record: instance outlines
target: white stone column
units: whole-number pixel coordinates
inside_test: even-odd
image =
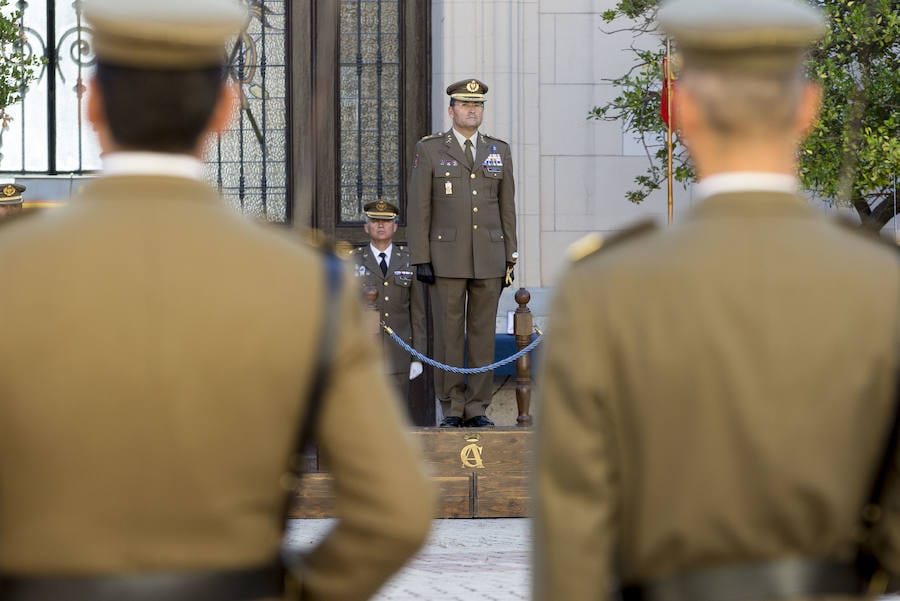
[[[542,284],[552,285],[565,265],[565,248],[588,232],[613,233],[645,217],[652,217],[665,225],[667,206],[665,190],[655,192],[639,206],[626,201],[626,192],[637,188],[633,178],[644,173],[649,165],[645,150],[619,122],[586,120],[590,110],[615,98],[619,91],[608,81],[621,76],[633,66],[635,58],[631,46],[653,47],[660,42],[652,34],[637,39],[628,31],[621,31],[629,25],[626,21],[605,22],[600,15],[617,4],[614,0],[540,0],[540,42],[541,183]],[[678,214],[689,206],[691,193],[675,183],[675,207]]]
[[[490,86],[483,130],[511,142],[517,178],[517,202],[520,261],[516,283],[533,288],[552,286],[566,263],[565,251],[571,243],[589,232],[613,233],[648,215],[665,224],[666,191],[657,191],[639,206],[626,201],[626,192],[635,188],[634,177],[645,172],[649,164],[643,147],[624,131],[622,122],[601,122],[586,119],[592,108],[613,99],[618,92],[609,80],[623,75],[633,64],[632,44],[656,45],[657,40],[650,35],[637,40],[627,31],[614,32],[627,26],[625,22],[604,23],[601,14],[616,5],[614,0],[433,0],[433,131],[448,129],[446,84],[476,76]],[[691,204],[691,194],[675,184],[675,217]]]

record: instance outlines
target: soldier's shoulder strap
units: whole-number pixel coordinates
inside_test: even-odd
[[[492,134],[488,134],[484,133],[486,134],[482,134],[484,138],[488,139],[492,141],[502,143],[500,144],[508,145],[508,143],[504,140],[496,136],[490,135]]]
[[[432,134],[424,136],[419,140],[423,142],[431,140],[439,139],[443,138],[445,132],[437,132]]]
[[[325,277],[323,314],[321,322],[318,351],[305,406],[305,412],[295,449],[299,456],[313,440],[325,390],[331,376],[339,318],[338,312],[343,268],[341,260],[333,253],[325,251],[323,255],[323,268]]]
[[[590,233],[571,244],[565,253],[570,262],[579,262],[598,253],[602,250],[617,246],[627,241],[633,240],[658,229],[656,221],[652,219],[647,219],[638,222],[631,226],[608,236],[604,236],[598,233]]]

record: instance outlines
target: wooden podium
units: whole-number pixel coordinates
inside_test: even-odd
[[[478,518],[523,517],[529,513],[529,480],[532,464],[532,430],[520,427],[505,428],[423,428],[413,431],[423,449],[424,457],[438,490],[439,501],[436,518]],[[319,462],[311,458],[305,463],[309,472],[304,475],[296,491],[289,516],[293,518],[313,518],[334,517],[334,501],[331,486],[331,477]]]

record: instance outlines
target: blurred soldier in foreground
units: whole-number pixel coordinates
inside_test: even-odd
[[[0,218],[20,213],[23,207],[23,193],[26,187],[19,184],[8,183],[6,184],[0,184]]]
[[[0,315],[16,317],[3,323],[0,339],[0,597],[5,601],[50,599],[72,601],[229,601],[282,598],[281,547],[290,465],[311,397],[322,399],[315,438],[335,480],[336,526],[308,556],[286,561],[303,600],[365,600],[421,546],[431,522],[432,495],[370,337],[361,332],[361,311],[349,274],[326,270],[324,254],[266,231],[233,212],[202,179],[201,150],[209,134],[223,130],[232,115],[235,93],[224,81],[225,45],[246,21],[246,10],[233,0],[96,0],[85,2],[98,60],[87,109],[104,151],[104,174],[59,211],[26,216],[4,226],[0,240],[0,264]],[[341,281],[339,292],[326,297],[326,281]],[[324,374],[320,396],[311,393],[318,374]]]
[[[863,589],[855,565],[862,513],[879,470],[893,413],[898,357],[900,274],[894,248],[818,214],[798,192],[796,157],[800,140],[816,121],[819,88],[803,79],[803,51],[824,33],[823,17],[806,3],[790,0],[677,0],[661,6],[657,19],[683,55],[676,120],[700,178],[694,193],[703,200],[681,223],[663,231],[637,227],[597,249],[584,248],[558,288],[545,353],[536,483],[535,598],[548,601],[604,600],[620,586],[626,600],[706,601],[759,600],[860,595]],[[890,486],[882,525],[876,527],[874,552],[889,572],[900,570],[900,498]]]
[[[379,294],[376,303],[380,319],[405,341],[424,353],[425,333],[424,297],[423,284],[415,279],[415,273],[410,264],[410,254],[407,248],[393,244],[393,237],[398,227],[396,221],[399,211],[396,206],[383,200],[366,203],[364,208],[367,218],[364,228],[370,239],[369,245],[351,250],[355,268],[355,274],[363,286],[373,286]],[[381,338],[387,373],[391,375],[399,394],[405,403],[409,395],[409,382],[422,374],[423,368],[421,361],[411,361],[410,355],[396,343],[382,329]]]

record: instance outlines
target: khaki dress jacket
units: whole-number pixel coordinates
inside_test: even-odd
[[[407,232],[412,264],[432,263],[436,277],[478,279],[499,278],[504,276],[507,262],[515,263],[517,244],[516,232],[515,187],[512,162],[509,145],[502,140],[479,133],[474,156],[474,166],[470,171],[463,151],[451,129],[444,133],[424,137],[417,143],[408,192]]]
[[[593,601],[604,598],[621,583],[644,583],[694,569],[800,557],[847,559],[852,557],[860,519],[893,413],[900,352],[900,270],[895,249],[821,216],[802,199],[789,193],[743,192],[709,197],[678,225],[621,240],[574,264],[560,283],[551,312],[542,364],[536,488],[535,597],[540,600]],[[895,571],[900,570],[900,497],[893,487],[880,554]]]
[[[342,294],[331,307],[324,307],[322,256],[314,249],[279,237],[233,212],[205,183],[175,177],[109,176],[88,184],[64,209],[23,218],[0,228],[0,312],[3,322],[0,338],[0,574],[44,576],[242,568],[273,562],[280,554],[286,493],[282,485],[304,412],[325,309],[339,312],[334,358],[316,436],[334,479],[337,519],[334,529],[310,553],[299,576],[307,600],[366,600],[422,544],[433,514],[433,494],[370,337],[362,334],[358,295],[347,273]]]
[[[415,278],[415,269],[410,263],[410,254],[408,248],[394,244],[386,276],[382,274],[377,257],[373,255],[370,245],[354,249],[351,253],[354,263],[354,272],[359,287],[374,287],[378,292],[376,304],[380,319],[408,344],[423,354],[426,352],[426,328],[423,284]],[[411,355],[390,338],[382,328],[380,339],[389,374],[397,375],[408,374],[412,359]]]

